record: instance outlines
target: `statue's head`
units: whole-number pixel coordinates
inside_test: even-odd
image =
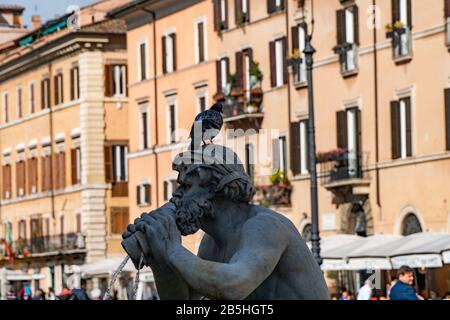
[[[198,150],[185,152],[178,155],[173,162],[173,169],[178,172],[178,180],[179,186],[174,192],[171,200],[177,208],[176,213],[176,219],[178,227],[183,235],[188,235],[197,232],[201,225],[202,219],[214,219],[215,214],[213,205],[215,201],[224,200],[237,203],[249,203],[255,195],[255,189],[240,160],[236,154],[230,149],[223,146],[210,144],[204,146]]]

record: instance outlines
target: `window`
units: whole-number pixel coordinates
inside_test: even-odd
[[[20,220],[19,223],[18,228],[19,232],[18,237],[20,239],[26,239],[26,221],[24,220]]]
[[[116,145],[112,147],[113,157],[113,178],[115,182],[123,182],[128,181],[128,174],[127,159],[128,147],[123,145]]]
[[[273,167],[274,171],[286,172],[287,168],[287,160],[286,153],[287,155],[286,144],[286,138],[287,137],[283,136],[272,140],[272,149]]]
[[[412,7],[411,0],[392,0],[392,26],[398,25],[394,29],[391,35],[393,43],[393,54],[395,59],[401,58],[410,55],[412,50]]]
[[[230,73],[229,66],[229,60],[228,56],[216,61],[217,86],[217,92],[220,93],[228,93],[227,91],[227,87],[229,80]]]
[[[176,107],[175,103],[171,103],[168,107],[168,130],[169,128],[168,135],[168,143],[173,143],[177,142],[177,135],[176,128],[177,130],[176,123]]]
[[[79,73],[79,68],[80,67],[76,66],[71,69],[71,101],[76,100],[80,98],[80,92]]]
[[[140,137],[141,137],[140,141],[141,149],[143,150],[148,148],[149,147],[148,138],[148,114],[147,109],[140,111]]]
[[[16,98],[17,114],[17,118],[21,118],[23,116],[22,101],[22,88],[20,87],[18,87],[16,91]]]
[[[293,175],[297,175],[299,174],[304,175],[308,174],[309,170],[308,133],[307,126],[308,128],[308,120],[302,120],[298,122],[291,123],[290,135],[290,139],[291,146],[290,150],[291,168]]]
[[[206,41],[207,41],[205,25],[205,19],[203,18],[202,20],[195,23],[195,59],[196,63],[201,63],[206,61]]]
[[[177,69],[176,60],[176,35],[174,32],[162,37],[163,53],[163,73],[169,73],[174,71]]]
[[[270,43],[270,55],[271,77],[271,83],[272,87],[278,87],[283,85],[287,83],[287,65],[285,57],[287,56],[286,47],[286,38],[284,37]]]
[[[29,84],[29,113],[31,114],[35,112],[35,85],[33,82]]]
[[[151,185],[147,183],[143,183],[145,184],[138,185],[137,188],[137,204],[143,206],[141,205],[145,205],[147,206],[151,204]]]
[[[71,175],[72,185],[80,184],[81,182],[81,151],[80,147],[78,147],[74,149],[71,149]]]
[[[76,213],[76,233],[81,233],[82,226],[81,217],[81,213]]]
[[[110,228],[111,234],[121,234],[126,230],[127,226],[129,223],[129,208],[127,207],[111,207],[110,212]]]
[[[404,219],[402,223],[402,234],[403,236],[407,236],[413,234],[422,232],[422,228],[419,220],[415,214],[411,213],[404,218]]]
[[[172,196],[173,192],[177,189],[178,185],[177,181],[175,180],[167,180],[169,181],[164,181],[164,201],[169,201]]]
[[[254,147],[252,143],[247,143],[245,146],[245,151],[246,167],[246,171],[249,177],[253,180],[254,178],[254,164],[255,166],[254,157]]]
[[[228,29],[228,0],[214,0],[214,28],[215,30],[220,32],[220,31]]]
[[[29,194],[33,194],[37,192],[37,168],[38,170],[37,163],[37,159],[38,158],[34,157],[28,159],[28,192]]]
[[[3,198],[6,199],[10,199],[11,197],[11,165],[9,164],[7,164],[2,167],[3,179]]]
[[[307,23],[301,23],[296,26],[292,27],[292,38],[293,36],[292,43],[293,51],[297,50],[301,53],[303,53],[306,44],[307,28]],[[293,65],[294,83],[306,83],[307,79],[306,78],[306,62],[304,58],[302,58],[301,63]]]
[[[201,112],[205,111],[207,107],[207,100],[206,102],[207,96],[205,95],[204,95],[197,97],[197,99],[198,111]]]
[[[54,157],[54,186],[56,190],[63,189],[65,188],[65,172],[66,174],[65,167],[65,153],[66,152],[62,151],[60,152],[55,154]]]
[[[42,191],[45,192],[50,190],[51,188],[51,159],[50,155],[49,155],[42,157],[42,163],[41,161],[42,167],[42,171],[41,169],[42,177]]]
[[[346,158],[343,160],[344,164],[337,169],[341,170],[338,172],[339,176],[338,178],[350,178],[359,177],[361,173],[360,155],[361,151],[361,113],[359,109],[354,106],[343,111],[337,112],[337,147],[339,148],[348,150]]]
[[[250,21],[249,6],[249,1],[247,0],[235,0],[235,14],[236,26],[240,26]]]
[[[54,77],[55,96],[55,105],[58,105],[64,102],[63,95],[63,75],[60,73]]]
[[[359,39],[359,13],[357,5],[353,5],[337,11],[337,45],[334,51],[339,54],[341,66],[341,72],[344,74],[357,70],[357,63]]]
[[[41,81],[41,107],[42,109],[49,108],[50,106],[50,78],[49,80],[48,78]]]
[[[391,133],[392,155],[392,159],[406,158],[412,156],[412,131],[411,108],[411,100],[408,96],[407,98],[403,98],[398,101],[391,101]]]
[[[271,14],[275,12],[284,10],[285,5],[284,2],[286,0],[268,0],[268,13]]]
[[[446,144],[446,150],[449,151],[450,151],[450,88],[446,88],[445,91],[444,95],[445,97],[445,116]]]
[[[25,163],[23,160],[16,163],[16,193],[18,197],[21,197],[25,195]]]
[[[138,60],[137,58],[138,64],[137,63],[138,68],[138,73],[137,77],[138,81],[142,81],[147,79],[147,42],[146,40],[138,43],[137,54]]]
[[[250,96],[250,90],[252,85],[251,80],[251,76],[250,72],[253,61],[253,52],[252,48],[248,48],[244,50],[236,53],[236,87],[242,88],[246,95],[247,100]]]
[[[127,69],[126,65],[120,64],[114,65],[105,65],[105,96],[110,97],[123,97],[127,95],[127,84],[126,80],[127,76]]]
[[[8,98],[8,94],[9,93],[5,92],[3,94],[3,119],[4,123],[7,123],[9,120],[9,113]]]

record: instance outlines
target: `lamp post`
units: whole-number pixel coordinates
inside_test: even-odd
[[[315,259],[319,266],[322,264],[322,259],[320,255],[320,243],[319,228],[318,207],[317,184],[316,155],[315,129],[314,118],[314,105],[313,82],[313,76],[312,72],[313,68],[313,56],[316,51],[311,43],[314,25],[313,4],[313,0],[311,0],[311,18],[312,29],[311,34],[308,34],[305,38],[305,47],[304,51],[307,75],[308,93],[308,132],[309,142],[308,140],[309,151],[310,177],[311,181],[310,186],[311,208],[311,234],[312,252]],[[304,1],[302,4],[303,14],[304,16]]]

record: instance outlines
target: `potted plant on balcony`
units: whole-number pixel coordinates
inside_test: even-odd
[[[348,149],[346,148],[337,148],[337,149],[325,152],[319,152],[316,157],[317,163],[323,163],[333,161],[338,161],[342,159],[342,156],[348,153]]]
[[[247,103],[247,113],[255,113],[257,112],[259,108],[257,103],[255,101],[251,101]]]
[[[299,49],[294,49],[291,54],[287,56],[287,62],[288,66],[294,67],[300,64],[302,61],[301,53]]]
[[[386,32],[386,37],[393,39],[395,34],[400,35],[406,32],[406,29],[404,23],[401,21],[396,21],[396,22],[388,24],[385,26]]]

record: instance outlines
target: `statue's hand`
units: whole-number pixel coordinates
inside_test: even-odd
[[[148,248],[143,248],[146,263],[148,262],[150,265],[156,261],[168,262],[168,257],[175,249],[181,245],[181,234],[176,224],[173,214],[168,214],[163,210],[157,210],[157,211],[144,217],[136,226],[136,231],[140,231],[145,237],[145,241],[148,245]]]

